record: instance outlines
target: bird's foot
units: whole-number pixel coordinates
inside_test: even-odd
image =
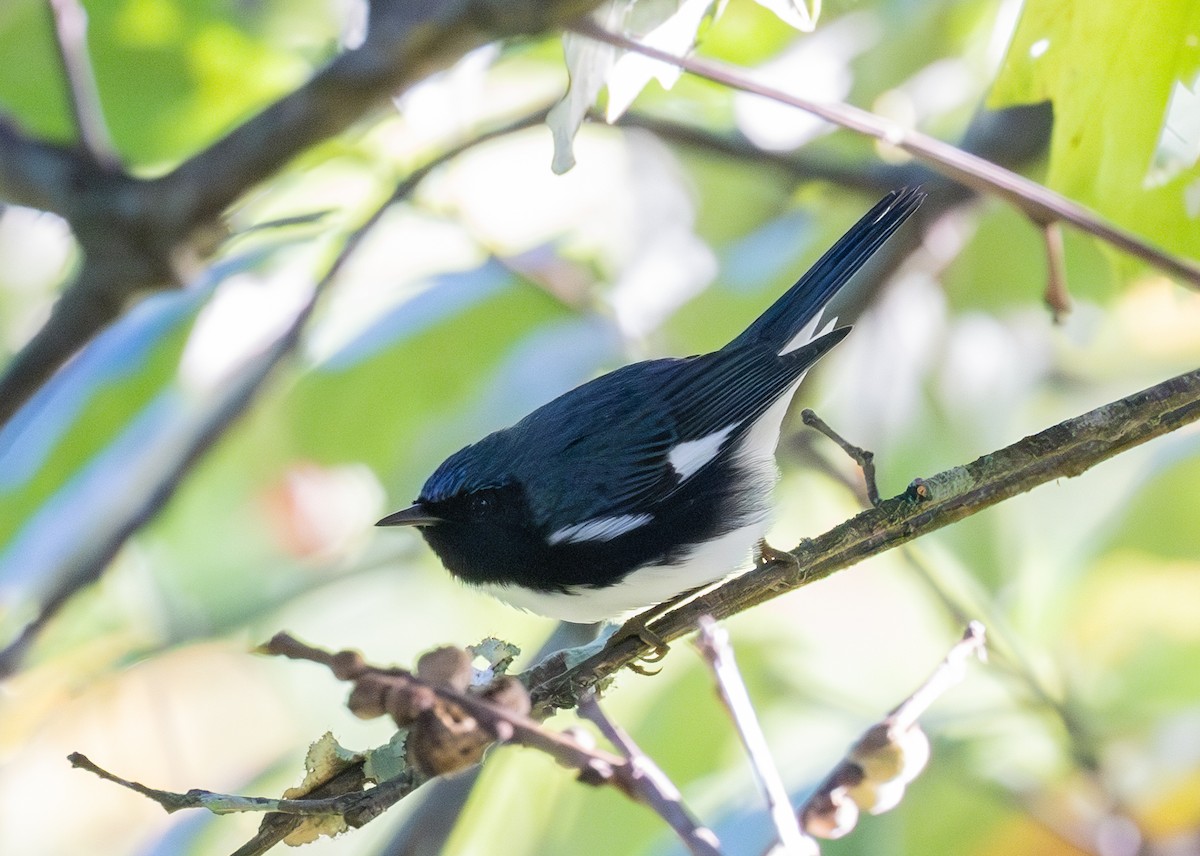
[[[795,569],[799,569],[799,560],[791,553],[779,550],[767,543],[765,539],[760,539],[756,548],[756,565],[761,568],[774,564],[782,564],[787,565]]]
[[[649,653],[639,658],[638,662],[632,663],[628,666],[638,674],[647,675],[657,674],[658,670],[645,669],[640,663],[659,663],[669,650],[669,645],[660,635],[649,628],[650,623],[683,603],[708,586],[700,586],[684,592],[662,603],[656,605],[634,616],[621,625],[608,640],[606,647],[611,648],[630,638],[635,638],[652,649]]]
[[[606,647],[611,648],[633,637],[653,649],[648,653],[640,657],[637,661],[629,664],[629,668],[639,674],[648,676],[658,673],[659,669],[647,669],[642,663],[652,664],[660,662],[669,650],[668,644],[656,633],[648,627],[648,623],[663,614],[665,605],[661,604],[632,617],[621,625],[608,640]]]

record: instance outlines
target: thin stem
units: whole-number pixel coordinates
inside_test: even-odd
[[[721,699],[732,719],[749,758],[759,787],[765,799],[781,845],[788,854],[817,853],[815,843],[801,829],[797,816],[793,811],[787,790],[775,764],[740,672],[726,631],[709,616],[702,616],[698,622],[699,632],[695,645],[712,672]]]
[[[874,453],[850,443],[834,430],[811,409],[805,408],[800,415],[804,424],[814,428],[831,440],[860,466],[864,480],[868,500],[871,506],[878,506],[881,501],[876,479],[876,469],[874,463]]]
[[[1066,277],[1065,254],[1061,224],[1056,222],[1047,224],[1042,228],[1047,258],[1047,281],[1044,296],[1044,301],[1051,311],[1055,323],[1060,325],[1071,310],[1071,300]]]
[[[106,125],[87,44],[87,14],[78,0],[47,0],[53,19],[57,46],[67,84],[68,97],[82,147],[97,164],[106,169],[117,170],[122,166]]]

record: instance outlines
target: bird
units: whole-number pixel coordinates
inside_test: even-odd
[[[771,517],[771,495],[778,476],[775,453],[785,412],[809,368],[849,334],[850,328],[820,323],[827,303],[914,212],[925,197],[918,187],[891,191],[840,238],[789,290],[723,348],[707,354],[635,362],[582,384],[528,414],[516,424],[493,433],[449,456],[427,479],[413,505],[382,518],[377,526],[414,526],[453,576],[521,609],[568,622],[591,623],[618,619],[719,581],[745,565],[757,550],[769,550],[764,539]]]

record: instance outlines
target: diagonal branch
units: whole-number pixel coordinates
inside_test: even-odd
[[[926,479],[916,479],[904,494],[884,501],[818,537],[801,542],[792,552],[797,562],[774,563],[752,570],[664,615],[648,626],[653,635],[669,642],[689,632],[704,613],[722,619],[816,581],[1050,481],[1078,475],[1121,452],[1200,420],[1200,372],[1199,368],[1049,428],[963,466],[955,467]],[[636,637],[629,637],[564,671],[560,661],[549,661],[524,675],[537,710],[573,706],[583,692],[651,651],[651,646]]]
[[[421,4],[408,0],[376,0],[370,4],[369,32],[363,45],[336,57],[312,78],[162,177],[146,180],[104,166],[86,153],[33,140],[0,116],[0,197],[60,214],[70,223],[86,262],[35,340],[0,374],[0,424],[4,423],[70,356],[120,315],[129,300],[142,292],[177,287],[193,277],[197,260],[209,255],[220,232],[219,217],[229,205],[312,146],[337,135],[399,93],[493,39],[551,30],[597,6],[600,0],[557,0],[540,4],[516,0],[450,0]],[[83,128],[84,93],[73,93],[72,99]]]
[[[752,80],[744,72],[710,60],[678,56],[606,30],[591,20],[583,19],[572,25],[574,31],[584,36],[676,66],[708,80],[803,110],[833,124],[879,140],[909,153],[943,175],[978,192],[991,194],[1008,201],[1038,225],[1064,221],[1200,289],[1200,265],[1162,250],[1136,235],[1101,218],[1094,212],[1039,184],[964,150],[893,121],[846,103],[819,103]]]

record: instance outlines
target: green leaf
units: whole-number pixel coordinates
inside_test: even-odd
[[[1190,0],[1168,0],[1144,4],[1097,3],[1084,0],[1028,0],[988,104],[993,107],[1052,100],[1055,114],[1047,185],[1171,251],[1188,256],[1200,256],[1200,232],[1194,220],[1200,210],[1200,170],[1194,161],[1185,170],[1177,167],[1165,180],[1158,146],[1169,119],[1168,108],[1172,93],[1181,87],[1193,89],[1200,66],[1200,6]],[[1178,127],[1178,107],[1171,125]]]
[[[1040,303],[1047,281],[1045,240],[1028,219],[1007,205],[989,205],[979,218],[974,236],[950,265],[942,278],[952,307],[958,311],[977,309],[992,312]],[[1102,302],[1115,295],[1118,283],[1106,256],[1091,237],[1067,228],[1063,234],[1068,289],[1073,297],[1083,297]],[[996,259],[1005,259],[1005,264],[997,264]]]
[[[1109,550],[1128,549],[1166,557],[1184,559],[1200,556],[1200,530],[1196,517],[1196,486],[1200,481],[1200,454],[1193,455],[1154,474],[1125,502],[1125,518],[1109,530]]]
[[[243,4],[212,0],[105,0],[87,4],[89,49],[104,117],[120,154],[133,165],[152,165],[175,161],[198,150],[261,107],[303,82],[313,69],[310,58],[296,48],[307,46],[329,51],[335,33],[332,16],[315,14],[320,6],[311,0],[288,4]],[[0,76],[0,108],[13,115],[30,133],[63,142],[76,138],[49,13],[41,0],[21,0],[0,13],[0,49],[12,73]]]

